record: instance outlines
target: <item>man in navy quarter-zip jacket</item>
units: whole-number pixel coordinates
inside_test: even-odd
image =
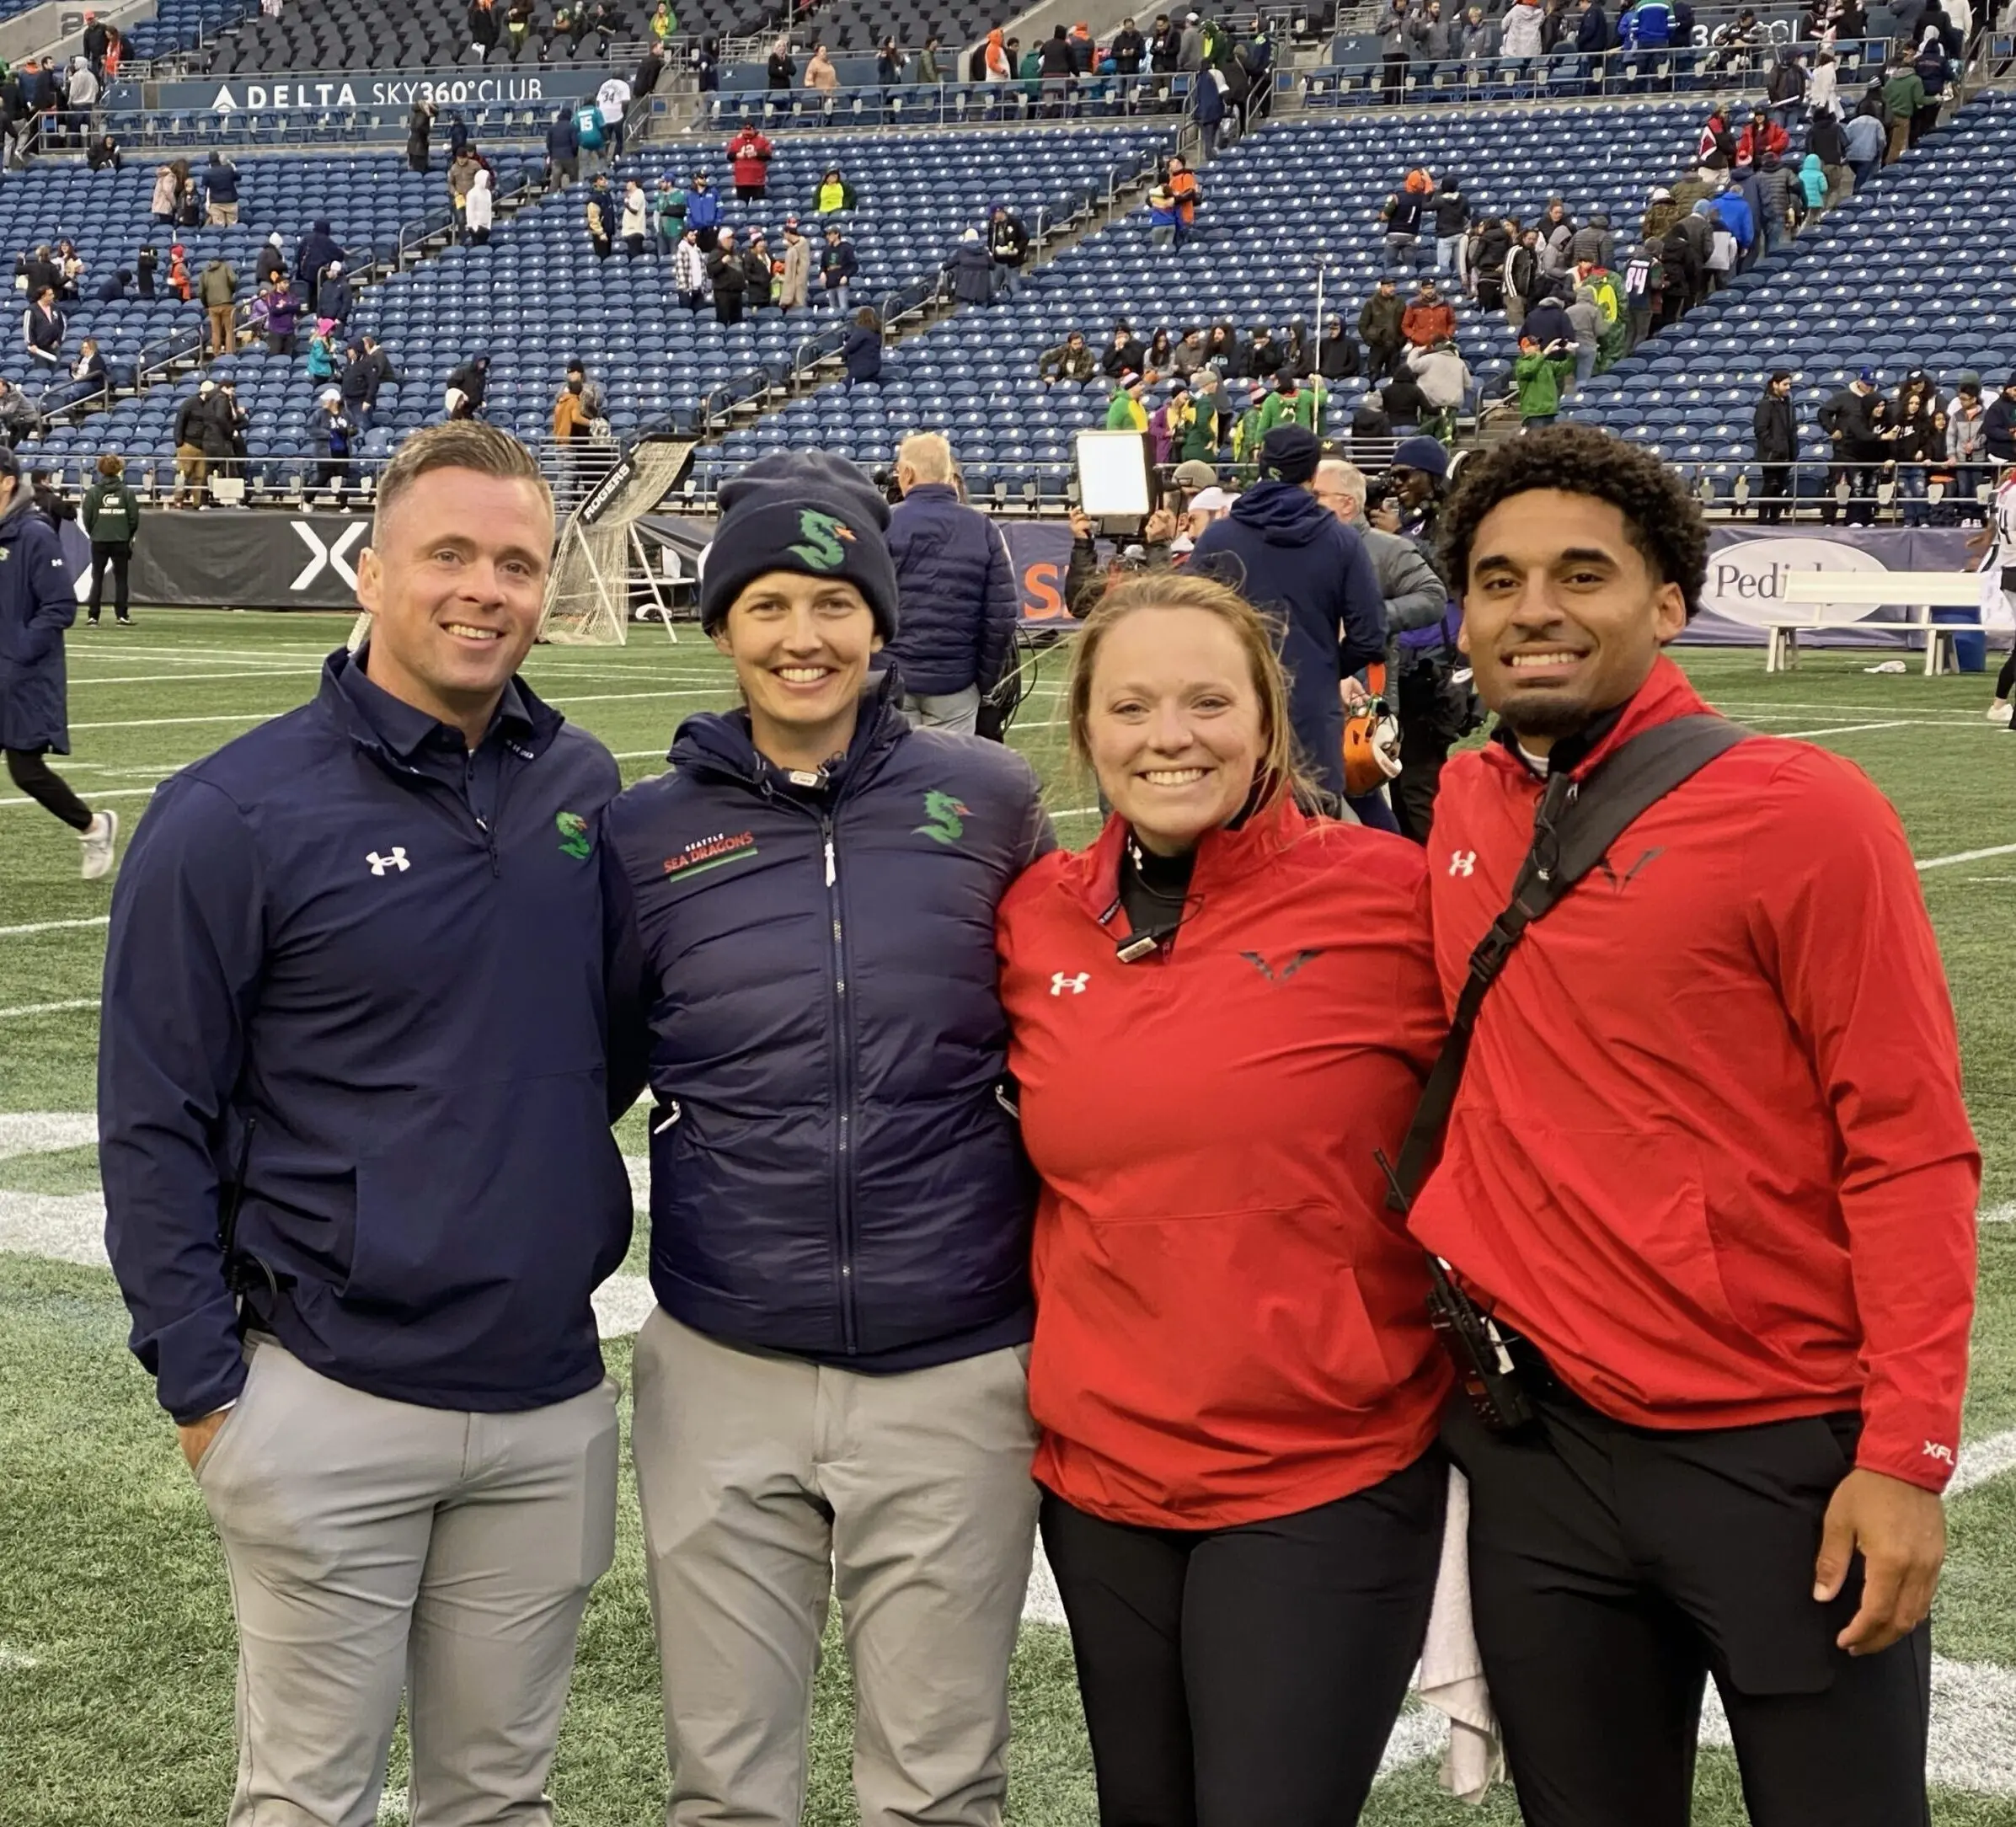
[[[553,526],[550,495],[528,451],[498,430],[465,421],[415,434],[385,472],[356,589],[374,623],[366,648],[329,659],[318,696],[168,780],[138,832],[114,903],[103,1006],[99,1100],[110,1255],[134,1320],[132,1344],[171,1417],[225,1548],[241,1635],[238,1778],[228,1820],[340,1826],[374,1819],[403,1689],[410,1723],[414,1817],[457,1827],[552,1821],[544,1792],[586,1595],[612,1556],[617,1419],[589,1296],[627,1249],[632,1202],[609,1120],[639,1082],[609,1057],[610,903],[596,838],[619,777],[607,751],[537,700],[514,676],[536,633]]]
[[[883,499],[853,466],[817,453],[787,453],[753,464],[727,488],[702,588],[703,626],[735,663],[744,710],[688,719],[671,749],[674,772],[628,790],[610,813],[610,840],[635,901],[637,1003],[650,1012],[653,1285],[660,1303],[637,1339],[634,1440],[666,1696],[672,1827],[797,1827],[805,1779],[805,1725],[830,1592],[841,1602],[858,1703],[854,1775],[864,1827],[999,1827],[1005,1784],[1008,1670],[1031,1561],[1036,1498],[1026,1384],[1033,1186],[1003,1099],[1007,1030],[997,993],[993,914],[1009,883],[1053,841],[1029,764],[1003,745],[906,723],[898,669],[869,670],[896,630],[898,590]]]

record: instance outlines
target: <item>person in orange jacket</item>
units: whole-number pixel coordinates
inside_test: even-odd
[[[1115,810],[1093,847],[1034,863],[1002,902],[997,938],[1024,1139],[1040,1183],[1033,1254],[1038,1308],[1030,1375],[1043,1539],[1071,1626],[1104,1822],[1341,1824],[1357,1819],[1422,1645],[1441,1546],[1448,1472],[1433,1443],[1451,1373],[1427,1323],[1425,1261],[1386,1208],[1377,1151],[1394,1154],[1445,1026],[1429,948],[1423,853],[1402,839],[1311,815],[1297,801],[1285,681],[1265,622],[1228,585],[1185,570],[1118,583],[1085,621],[1067,697],[1071,741]]]
[[[1432,349],[1441,340],[1455,337],[1456,323],[1453,307],[1441,296],[1433,278],[1421,279],[1415,298],[1409,303],[1402,316],[1401,333],[1407,342],[1420,350]]]
[[[1442,1437],[1469,1481],[1471,1590],[1478,1640],[1525,1819],[1540,1827],[1685,1823],[1705,1677],[1719,1689],[1756,1827],[1896,1827],[1927,1821],[1928,1614],[1944,1552],[1940,1492],[1955,1466],[1968,1351],[1980,1162],[1962,1100],[1953,1011],[1905,831],[1876,787],[1847,759],[1809,744],[1750,734],[1650,806],[1514,948],[1482,1006],[1440,1162],[1414,1207],[1412,1230],[1499,1323],[1537,1418],[1508,1434],[1453,1402]],[[1640,735],[1709,711],[1663,649],[1699,606],[1708,559],[1699,504],[1655,452],[1584,426],[1559,426],[1509,442],[1467,464],[1437,526],[1478,693],[1500,719],[1495,740],[1447,763],[1427,847],[1436,944],[1446,1001],[1454,1006],[1478,944],[1505,908],[1542,820],[1564,819],[1562,776],[1584,797]]]

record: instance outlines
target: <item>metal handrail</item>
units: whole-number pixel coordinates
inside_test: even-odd
[[[1195,73],[1015,79],[1003,83],[947,82],[934,85],[854,84],[831,93],[805,88],[714,90],[698,96],[705,131],[732,128],[746,120],[767,125],[788,119],[789,125],[824,130],[850,126],[943,126],[987,119],[1084,119],[1174,115],[1183,110]]]

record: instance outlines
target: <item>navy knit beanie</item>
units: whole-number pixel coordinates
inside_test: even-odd
[[[717,633],[737,596],[753,580],[775,570],[842,579],[855,586],[868,603],[884,644],[895,639],[897,623],[897,584],[885,535],[890,513],[887,503],[855,464],[820,451],[784,451],[753,462],[719,491],[720,519],[705,562],[700,602],[703,629]]]

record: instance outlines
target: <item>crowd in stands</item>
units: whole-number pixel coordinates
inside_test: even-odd
[[[1593,83],[1598,58],[1614,51],[1686,59],[1703,73],[1755,79],[1762,71],[1768,99],[1778,106],[1809,98],[1816,107],[1832,99],[1832,88],[1819,71],[1836,45],[1864,39],[1869,27],[1863,0],[1813,0],[1798,24],[1800,44],[1815,59],[1810,67],[1802,64],[1794,46],[1778,42],[1753,8],[1746,8],[1698,37],[1694,9],[1687,0],[1633,0],[1612,13],[1602,0],[1512,0],[1502,8],[1439,0],[1393,0],[1377,27],[1381,80],[1388,101],[1400,101],[1409,82],[1425,85],[1439,73],[1502,61],[1579,56],[1584,81]],[[1937,0],[1908,0],[1891,10],[1897,34],[1919,52],[1930,42],[1943,61],[1960,60],[1969,38],[1988,23],[1987,8],[1977,19],[1965,0],[1955,0],[1958,18]],[[1943,67],[1936,83],[1928,75],[1928,88],[1935,92],[1945,81]],[[1632,73],[1650,64],[1628,59]]]

